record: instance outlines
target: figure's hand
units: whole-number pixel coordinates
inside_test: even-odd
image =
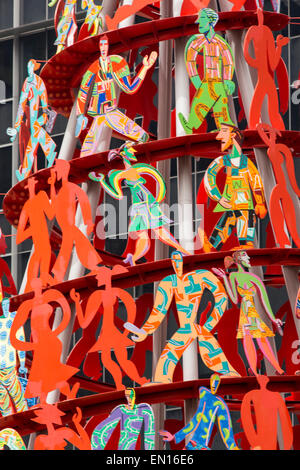
[[[95,174],[97,173],[95,172],[90,172],[88,176],[89,176],[89,177],[92,181],[99,182],[103,181],[105,177],[104,174],[100,173]]]
[[[298,89],[300,86],[300,80],[297,80],[293,82],[291,86],[293,89]]]
[[[275,319],[274,322],[278,331],[278,332],[281,336],[283,335],[283,331],[282,328],[283,322],[279,319]]]
[[[28,373],[28,369],[24,366],[20,366],[18,372],[19,370],[19,374],[22,375],[27,375]]]
[[[80,424],[82,417],[82,412],[80,408],[78,407],[76,407],[76,409],[77,413],[74,414],[72,418],[72,421],[76,424]]]
[[[80,302],[80,294],[78,292],[77,293],[73,287],[70,292],[70,297],[75,303],[76,301]]]
[[[7,135],[11,136],[10,137],[10,141],[13,142],[15,141],[17,134],[18,133],[16,129],[11,127],[8,127],[6,131]]]
[[[48,179],[48,184],[50,185],[54,185],[56,181],[56,171],[53,169],[50,170],[50,175],[51,175]]]
[[[148,59],[148,55],[145,56],[143,60],[143,66],[148,69],[150,69],[154,64],[156,61],[158,53],[154,51],[152,51],[149,58]]]
[[[83,130],[86,128],[88,122],[88,118],[82,114],[78,116],[77,115],[76,126],[75,133],[75,137],[78,137],[82,131]]]
[[[226,274],[224,270],[219,268],[212,268],[212,270],[216,276],[217,276],[223,279],[226,277]]]
[[[94,223],[92,221],[88,221],[86,225],[87,225],[87,227],[86,231],[88,236],[93,232],[94,228]]]
[[[231,209],[232,207],[231,203],[225,198],[223,197],[219,200],[219,204],[223,207],[227,209]]]
[[[267,214],[267,209],[265,205],[263,204],[257,204],[255,207],[255,214],[261,219],[263,219]]]
[[[164,439],[162,440],[169,442],[173,440],[174,438],[174,434],[173,436],[170,432],[166,431],[162,431],[164,430],[160,431],[159,430],[159,435]]]
[[[235,83],[231,80],[224,80],[224,87],[227,94],[228,95],[232,95],[235,89]]]
[[[289,39],[288,37],[284,37],[284,36],[280,34],[281,35],[278,35],[276,39],[276,43],[278,47],[282,47],[288,44],[290,40]]]
[[[140,342],[144,341],[147,337],[148,336],[146,332],[142,329],[137,327],[133,324],[129,322],[125,322],[127,323],[124,323],[124,329],[125,329],[130,332],[135,334],[137,336],[132,336],[131,339],[136,342]]]

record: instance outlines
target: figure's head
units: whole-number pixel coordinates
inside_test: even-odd
[[[47,425],[54,424],[61,425],[62,423],[61,417],[65,415],[66,414],[62,411],[58,409],[57,404],[58,403],[54,404],[43,403],[40,407],[35,409],[34,412],[36,418],[32,418],[32,421],[34,421],[38,423]]]
[[[62,179],[67,179],[69,174],[70,168],[70,164],[68,161],[60,159],[56,159],[54,168],[56,173],[56,177],[57,181],[61,180]]]
[[[135,156],[136,150],[135,150],[132,142],[131,141],[127,141],[127,142],[120,147],[121,148],[111,150],[108,154],[108,160],[109,162],[113,159],[117,157],[122,157],[124,164],[125,162],[130,165],[132,161],[136,163],[137,159]]]
[[[100,52],[102,59],[106,59],[108,55],[109,46],[109,42],[108,37],[107,35],[102,35],[99,41],[99,46]]]
[[[30,59],[27,65],[28,75],[31,76],[32,76],[35,71],[36,71],[40,68],[41,64],[34,59]]]
[[[35,293],[41,293],[43,284],[41,279],[39,278],[33,278],[30,283],[30,284],[32,288]]]
[[[35,194],[35,187],[37,183],[37,182],[36,178],[32,177],[30,177],[29,179],[28,177],[27,184],[26,183],[25,188],[27,188],[29,192],[30,197],[31,196]]]
[[[277,136],[281,136],[281,132],[273,127],[266,123],[260,123],[262,122],[258,123],[256,127],[259,134],[262,139],[266,144],[268,146],[272,146],[276,144]]]
[[[84,10],[88,8],[88,1],[86,0],[82,0],[81,8]]]
[[[257,9],[258,25],[260,26],[264,24],[264,16],[262,8],[258,7],[260,8],[257,8]]]
[[[202,34],[206,34],[211,31],[213,31],[214,27],[218,21],[219,18],[217,13],[213,10],[209,8],[204,8],[199,11],[198,18],[195,22],[199,24],[199,32]]]
[[[181,252],[179,251],[173,251],[171,255],[172,265],[175,272],[177,276],[181,277],[183,273],[183,257]]]
[[[220,375],[216,374],[212,374],[210,378],[210,388],[212,393],[215,394],[216,394],[220,384],[221,380],[221,379]]]
[[[215,140],[219,140],[221,143],[221,151],[225,151],[230,148],[236,143],[240,146],[242,144],[243,140],[243,135],[239,129],[235,126],[233,126],[229,124],[221,123],[219,132],[218,133]]]
[[[265,375],[257,375],[256,378],[259,384],[261,389],[267,388],[266,387],[269,381],[269,378]]]
[[[133,409],[135,404],[136,396],[135,390],[132,388],[126,388],[125,392],[125,396],[127,400],[127,402],[130,408]]]

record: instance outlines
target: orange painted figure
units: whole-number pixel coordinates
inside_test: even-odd
[[[95,271],[98,287],[105,285],[105,290],[98,289],[91,294],[88,300],[84,313],[80,301],[80,296],[73,288],[70,293],[70,296],[75,302],[78,321],[81,328],[86,328],[94,318],[98,311],[100,306],[103,305],[103,321],[99,337],[89,352],[101,351],[101,357],[103,365],[112,375],[117,389],[123,389],[127,388],[122,384],[122,373],[121,369],[135,382],[142,385],[149,381],[144,377],[140,377],[136,367],[127,357],[127,347],[132,346],[134,343],[127,337],[128,331],[124,330],[121,334],[115,323],[114,307],[117,299],[121,300],[127,311],[127,318],[129,322],[134,322],[136,315],[136,306],[134,300],[129,293],[122,289],[118,288],[113,288],[111,284],[111,278],[112,274],[117,273],[127,272],[126,268],[119,266],[115,266],[112,271],[107,268],[101,268]],[[112,360],[112,350],[114,351],[118,364]]]
[[[244,396],[241,407],[241,418],[243,429],[252,450],[277,450],[278,420],[280,425],[284,448],[281,450],[290,450],[293,442],[293,430],[290,417],[284,401],[279,392],[272,392],[267,389],[268,377],[263,375],[258,375],[257,378],[260,388],[259,390],[252,390]],[[256,426],[253,421],[252,412],[254,412]]]
[[[23,302],[18,309],[17,313],[11,328],[11,333],[10,337],[12,346],[19,351],[33,351],[33,358],[25,394],[25,398],[40,397],[41,404],[45,402],[48,393],[53,390],[58,389],[66,396],[70,396],[70,388],[67,382],[69,378],[78,372],[78,369],[61,363],[62,344],[59,338],[59,334],[67,327],[71,317],[71,311],[68,303],[64,296],[57,289],[52,289],[42,292],[42,283],[41,279],[35,279],[31,282],[31,286],[34,292],[34,298]],[[62,309],[62,317],[61,321],[55,330],[52,330],[49,322],[53,312],[52,302],[55,302]],[[31,318],[31,341],[20,341],[17,337],[17,331],[25,324],[29,317]]]
[[[34,446],[34,450],[64,450],[68,443],[71,444],[80,450],[90,450],[91,448],[90,440],[88,434],[80,423],[82,418],[82,413],[80,408],[76,406],[76,413],[72,416],[72,421],[75,426],[76,431],[68,427],[56,427],[53,425],[62,425],[61,417],[65,415],[65,413],[58,409],[57,404],[52,405],[44,403],[40,408],[34,410],[36,417],[31,420],[46,425],[48,434],[46,435],[41,434],[36,437]]]
[[[25,292],[31,291],[31,281],[40,276],[43,282],[43,286],[54,283],[54,279],[49,275],[51,256],[51,248],[48,231],[47,220],[52,220],[54,217],[54,212],[47,195],[45,191],[39,191],[36,195],[35,188],[37,181],[34,177],[28,179],[27,186],[29,193],[29,197],[22,209],[16,235],[16,243],[19,244],[31,237],[34,249],[29,261],[27,273],[27,280]]]
[[[267,154],[272,164],[273,169],[277,185],[272,190],[269,203],[269,211],[277,244],[282,248],[291,246],[291,242],[285,230],[284,225],[286,224],[290,235],[297,246],[300,248],[300,237],[298,233],[296,219],[296,210],[286,185],[286,180],[283,165],[285,166],[292,188],[299,198],[300,196],[300,190],[297,184],[292,153],[288,147],[284,144],[276,143],[277,136],[281,136],[281,132],[264,123],[260,123],[257,127],[258,132],[261,138],[268,147]]]
[[[285,129],[284,123],[279,111],[279,103],[276,86],[274,78],[274,73],[279,63],[281,56],[282,47],[289,43],[289,38],[278,35],[275,42],[271,29],[267,26],[263,24],[264,18],[262,9],[257,8],[258,25],[250,27],[245,37],[244,46],[244,56],[249,65],[257,70],[257,81],[252,100],[250,109],[249,128],[255,129],[260,120],[260,116],[263,103],[266,96],[268,97],[268,112],[270,121],[273,127],[281,130]],[[251,56],[250,51],[251,42],[253,43],[254,53],[254,57]]]
[[[51,176],[49,180],[51,187],[51,200],[57,221],[62,231],[62,240],[60,250],[52,270],[57,282],[62,282],[66,273],[72,252],[73,246],[75,245],[77,255],[82,265],[90,270],[94,270],[102,260],[93,247],[88,239],[75,224],[75,219],[77,207],[77,202],[81,209],[84,222],[87,227],[86,231],[88,235],[92,233],[94,225],[92,219],[92,213],[88,197],[81,187],[68,181],[70,166],[69,162],[58,159],[53,170],[51,170]],[[56,193],[54,185],[57,180],[62,182],[61,189]]]

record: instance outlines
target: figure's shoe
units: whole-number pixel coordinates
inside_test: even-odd
[[[126,264],[131,264],[129,265],[134,266],[133,258],[133,254],[129,253],[128,253],[127,257],[124,259],[123,263]]]
[[[193,134],[193,130],[190,126],[188,122],[185,117],[184,117],[182,113],[179,112],[178,115],[178,117],[182,126],[185,131],[186,134]]]
[[[48,159],[48,164],[47,168],[53,167],[52,166],[57,154],[57,152],[51,152],[53,153],[49,155],[47,161]]]

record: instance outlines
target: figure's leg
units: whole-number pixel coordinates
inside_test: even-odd
[[[146,142],[149,140],[149,136],[147,132],[135,122],[129,118],[119,110],[116,109],[106,114],[106,121],[109,126],[114,130],[127,137],[136,141],[142,142]]]
[[[209,85],[209,92],[212,97],[217,97],[213,106],[213,114],[215,122],[217,129],[220,129],[221,124],[223,123],[227,124],[234,125],[234,124],[230,116],[228,104],[228,98],[223,83],[221,82],[214,83],[210,82]]]
[[[24,159],[22,164],[19,169],[20,170],[16,170],[16,174],[18,181],[20,181],[28,177],[30,173],[36,157],[36,153],[38,145],[38,140],[35,138],[31,136],[29,139],[26,149]]]
[[[243,343],[244,349],[250,368],[256,377],[258,375],[257,368],[257,357],[255,344],[250,332],[245,328],[244,327],[244,332]]]
[[[260,349],[264,355],[269,361],[279,374],[283,374],[284,370],[280,367],[278,360],[277,360],[273,351],[271,347],[267,337],[263,337],[261,338],[257,338],[257,342]]]
[[[76,252],[81,263],[84,266],[91,271],[96,269],[99,264],[102,260],[95,249],[92,245],[88,238],[75,226],[72,231],[72,237],[74,241]]]
[[[163,383],[171,383],[173,379],[174,372],[177,364],[184,352],[190,345],[193,342],[197,335],[196,331],[192,330],[190,325],[186,325],[186,328],[180,328],[172,337],[168,342],[161,354],[161,355],[156,366],[154,377],[154,382]]]
[[[256,220],[254,210],[242,210],[237,218],[236,229],[237,233],[237,237],[241,246],[251,248],[253,247],[255,236],[255,224]]]
[[[186,250],[182,247],[168,230],[163,226],[162,227],[158,227],[154,229],[153,229],[158,239],[159,239],[164,243],[187,255],[188,255],[192,254]]]
[[[232,227],[234,227],[236,223],[236,217],[233,211],[224,212],[215,226],[209,239],[209,243],[217,250],[219,251],[228,239],[232,232]]]
[[[39,143],[42,148],[44,153],[47,160],[47,166],[48,168],[52,166],[57,153],[55,150],[56,149],[56,145],[54,141],[50,136],[45,130],[44,128],[40,127],[39,131],[38,132],[38,139]]]
[[[103,128],[105,124],[105,115],[101,115],[95,117],[88,132],[82,145],[80,157],[84,157],[96,153],[98,145],[101,139]]]
[[[114,349],[117,360],[119,364],[123,370],[127,375],[130,378],[135,382],[142,386],[144,384],[148,382],[150,381],[144,377],[140,377],[140,376],[135,365],[129,360],[128,360],[126,347],[124,348],[120,348],[122,347],[117,348],[115,347]]]
[[[281,195],[281,191],[278,185],[273,190],[270,198],[269,207],[269,212],[275,234],[275,240],[279,246],[283,248],[287,246],[287,247],[291,247],[291,243],[285,231],[285,218],[283,213],[283,209],[280,203]]]
[[[272,86],[268,88],[267,95],[268,93],[268,112],[270,121],[273,128],[280,130],[285,130],[285,126],[283,120],[279,111],[279,106],[278,93],[274,81],[272,81]]]
[[[52,270],[52,272],[57,282],[62,282],[64,279],[70,259],[72,251],[74,238],[72,236],[72,230],[68,227],[64,227],[64,230],[61,226],[62,232],[62,240],[60,249]]]
[[[185,118],[182,113],[178,113],[178,117],[187,135],[188,134],[193,134],[193,129],[198,129],[202,124],[211,108],[218,97],[210,94],[208,84],[207,82],[202,82],[201,86],[196,92],[192,101],[190,113],[188,119]]]
[[[10,408],[8,403],[9,399],[6,396],[7,393],[10,397],[17,412],[19,412],[27,410],[27,403],[24,397],[24,394],[21,385],[17,376],[15,366],[3,370],[5,370],[4,376],[0,375],[2,376],[1,385],[5,387],[6,391],[6,395],[4,392],[4,409],[7,405],[9,410]],[[0,408],[2,415],[2,409],[0,404]]]
[[[104,350],[102,350],[101,354],[101,358],[103,365],[111,374],[113,378],[115,383],[116,389],[120,390],[126,388],[122,383],[122,373],[120,367],[112,360],[111,353],[110,349]]]
[[[264,99],[267,93],[267,91],[265,87],[265,85],[261,86],[262,81],[259,79],[256,86],[252,99],[250,110],[249,123],[249,129],[253,129],[256,130],[256,125],[260,122],[261,110]]]
[[[147,230],[143,230],[135,232],[135,234],[137,238],[135,246],[135,250],[133,254],[131,254],[131,264],[134,265],[136,264],[136,261],[143,257],[149,250],[150,248],[150,242]]]
[[[223,441],[228,450],[239,450],[235,440],[232,427],[232,423],[229,411],[227,407],[220,401],[218,405],[217,417],[219,430]]]
[[[298,229],[296,219],[296,213],[294,205],[290,195],[289,194],[287,190],[284,195],[284,197],[282,194],[281,203],[283,212],[289,232],[294,242],[297,246],[299,249],[300,247],[300,238],[298,234]]]

